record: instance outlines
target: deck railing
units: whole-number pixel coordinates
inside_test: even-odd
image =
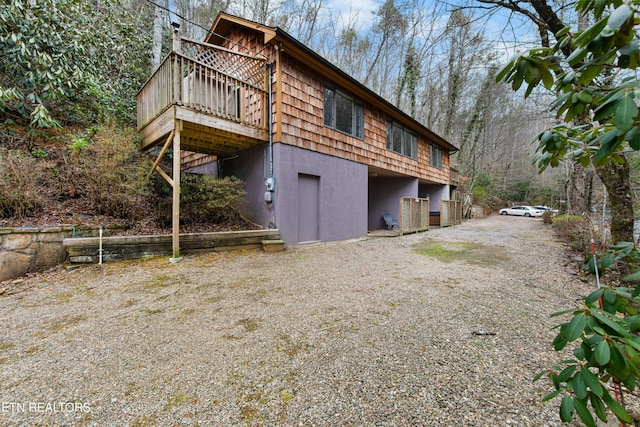
[[[461,182],[460,179],[459,171],[451,166],[450,171],[450,184],[454,186],[459,186]]]
[[[268,99],[266,87],[265,61],[215,46],[182,39],[180,52],[172,51],[148,80],[138,94],[137,98],[138,130],[142,129],[172,105],[178,105],[206,114],[237,122],[244,125],[263,129],[267,129],[267,111]]]

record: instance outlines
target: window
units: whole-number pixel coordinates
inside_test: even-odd
[[[442,148],[433,144],[431,144],[430,149],[431,153],[430,158],[430,165],[439,169],[443,168],[442,167]]]
[[[410,130],[390,120],[387,120],[387,149],[414,159],[417,159],[417,136]]]
[[[357,100],[348,94],[330,86],[324,86],[324,125],[359,138],[363,138],[364,130],[364,109],[362,104]]]

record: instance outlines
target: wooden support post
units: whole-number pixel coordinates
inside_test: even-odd
[[[177,262],[181,261],[180,252],[179,234],[180,230],[180,170],[181,166],[180,145],[180,141],[182,126],[182,120],[177,120],[175,130],[173,141],[173,192],[172,215],[172,254],[171,262]]]

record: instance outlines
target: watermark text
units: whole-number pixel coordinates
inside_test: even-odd
[[[0,402],[0,413],[10,413],[14,414],[21,413],[86,413],[91,412],[91,407],[88,403],[78,402],[4,402]]]

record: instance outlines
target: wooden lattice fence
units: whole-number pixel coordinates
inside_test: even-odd
[[[412,198],[402,197],[400,203],[400,218],[399,222],[400,226],[400,233],[404,234],[428,230],[429,228],[429,198]]]
[[[440,226],[445,227],[459,224],[463,223],[462,222],[463,201],[443,200],[440,203]]]

